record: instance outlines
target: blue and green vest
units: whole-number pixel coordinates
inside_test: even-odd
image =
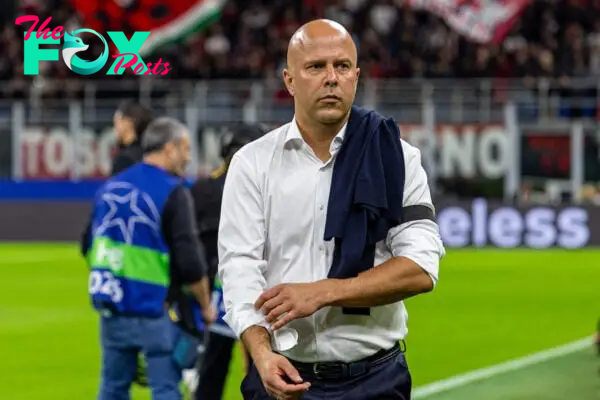
[[[118,314],[156,318],[165,314],[165,301],[170,280],[168,248],[161,227],[161,217],[167,200],[174,189],[182,183],[181,179],[173,176],[163,169],[143,163],[139,163],[108,180],[95,196],[91,232],[91,248],[88,254],[88,262],[90,266],[89,292],[94,308],[100,311],[109,311]]]

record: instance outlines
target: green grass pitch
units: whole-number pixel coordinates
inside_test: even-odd
[[[470,249],[450,250],[442,262],[440,281],[434,292],[408,301],[409,329],[407,357],[413,376],[415,387],[553,347],[592,335],[600,314],[600,250],[509,250]],[[36,400],[42,398],[57,400],[94,399],[99,379],[99,351],[96,315],[89,306],[87,295],[87,270],[74,245],[44,244],[0,244],[0,375],[2,382],[2,399],[19,400]],[[429,397],[433,400],[548,400],[559,399],[588,400],[600,398],[598,358],[591,348],[522,369],[493,377]],[[239,399],[239,386],[242,376],[240,358],[235,357],[225,399]],[[135,388],[133,399],[150,399],[147,391]]]

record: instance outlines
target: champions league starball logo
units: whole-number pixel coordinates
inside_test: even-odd
[[[50,48],[40,48],[41,45],[58,45],[63,38],[62,49],[63,60],[69,69],[80,75],[89,75],[99,72],[106,64],[109,58],[109,46],[104,36],[92,29],[79,29],[70,33],[66,32],[62,26],[55,27],[52,31],[46,27],[52,18],[47,18],[35,31],[40,19],[34,15],[26,15],[16,19],[15,24],[20,25],[26,22],[33,22],[32,26],[25,32],[24,41],[24,75],[38,75],[40,61],[59,61],[59,50]],[[166,75],[171,69],[168,62],[163,63],[161,59],[154,63],[145,63],[139,54],[151,32],[136,32],[128,39],[123,32],[106,32],[119,53],[111,55],[115,60],[107,72],[107,75],[122,75],[127,68],[132,68],[135,75]],[[91,34],[99,38],[103,46],[100,56],[93,60],[86,61],[76,54],[86,51],[89,47],[77,34]]]
[[[103,214],[100,223],[92,227],[93,232],[95,236],[103,236],[108,230],[121,237],[124,243],[128,244],[132,244],[135,236],[136,228],[144,225],[156,238],[160,238],[160,213],[157,206],[149,195],[129,183],[116,181],[108,184],[105,189],[101,197],[101,209]]]

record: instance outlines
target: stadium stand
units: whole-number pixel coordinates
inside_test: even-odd
[[[600,74],[600,1],[565,0],[531,1],[502,40],[492,43],[477,42],[458,32],[436,13],[414,8],[410,0],[273,0],[231,0],[226,2],[217,21],[182,41],[162,48],[151,57],[168,61],[174,70],[159,79],[133,78],[131,68],[117,82],[101,73],[83,77],[68,70],[63,62],[41,62],[39,76],[23,76],[23,41],[19,39],[27,27],[16,26],[11,16],[38,14],[41,21],[52,15],[52,25],[64,25],[68,31],[87,26],[72,1],[19,0],[2,4],[8,11],[0,22],[0,115],[9,115],[12,99],[28,100],[33,122],[64,121],[70,118],[63,99],[83,100],[84,110],[103,127],[122,97],[151,101],[154,108],[183,118],[187,99],[197,96],[195,87],[201,86],[202,124],[220,124],[245,120],[248,110],[255,110],[254,117],[262,122],[276,124],[290,119],[291,100],[280,79],[285,62],[287,39],[304,21],[319,17],[337,20],[349,28],[358,46],[362,78],[359,84],[357,100],[405,123],[420,124],[424,121],[423,100],[426,96],[434,106],[437,121],[459,124],[504,123],[504,106],[508,99],[516,103],[519,121],[532,124],[554,119],[568,120],[583,117],[593,122],[598,119],[598,78]],[[498,195],[499,191],[480,188],[472,193],[473,183],[470,179],[446,179],[442,184],[443,191],[474,195]],[[600,177],[600,163],[596,161],[598,139],[589,134],[585,148],[588,175]],[[549,196],[531,196],[528,182],[524,182],[520,199],[546,202]],[[583,200],[593,203],[600,192],[595,184],[582,190]],[[149,18],[132,3],[123,10],[131,16]],[[95,57],[99,43],[90,40],[90,48],[83,56]],[[569,163],[563,154],[559,162],[563,176]],[[144,4],[163,4],[162,0],[146,0]],[[110,21],[128,29],[123,16],[122,21]],[[523,174],[528,175],[528,164],[524,163]]]
[[[416,10],[400,0],[259,1],[233,0],[226,4],[219,22],[175,47],[163,49],[175,71],[168,76],[172,79],[258,79],[278,77],[284,65],[287,37],[305,21],[317,17],[326,17],[342,23],[351,30],[358,45],[363,76],[378,78],[496,78],[495,91],[500,101],[504,93],[502,79],[519,78],[533,97],[536,93],[536,77],[552,78],[551,89],[565,98],[597,96],[596,84],[572,86],[569,78],[578,77],[597,78],[600,74],[600,1],[533,1],[500,45],[482,45],[469,41],[447,26],[443,19],[429,12]],[[13,20],[4,19],[0,42],[0,79],[12,82],[1,91],[6,98],[22,98],[28,94],[27,78],[23,77],[21,27],[15,26]],[[74,28],[82,25],[73,8],[61,1],[21,0],[16,15],[33,14],[53,17],[56,24]],[[56,83],[48,85],[41,91],[44,97],[78,97],[82,95],[80,80],[61,63],[54,63],[44,68],[43,77],[56,79]],[[595,105],[576,108],[572,116],[595,113]],[[273,94],[284,103],[289,100],[280,89]],[[123,91],[121,95],[127,97],[130,93]]]
[[[88,398],[98,385],[97,325],[85,294],[86,268],[75,247],[94,192],[108,174],[114,149],[113,115],[122,99],[134,99],[187,124],[192,134],[195,155],[189,175],[205,176],[222,163],[221,148],[238,122],[259,123],[268,129],[291,120],[292,100],[280,81],[290,35],[305,21],[325,17],[346,25],[358,46],[361,71],[356,103],[396,118],[403,138],[419,147],[432,189],[441,236],[448,250],[439,286],[428,301],[410,303],[409,358],[414,373],[415,399],[448,400],[504,400],[591,399],[598,395],[597,358],[600,354],[600,320],[594,308],[598,298],[600,225],[600,0],[177,0],[0,0],[0,268],[3,272],[0,335],[6,342],[2,373],[7,377],[3,398],[35,399],[45,397],[68,399]],[[155,18],[172,19],[172,4],[180,8],[200,2],[224,5],[217,17],[192,34],[163,47],[143,59],[168,61],[173,70],[161,77],[134,76],[129,68],[123,76],[106,76],[106,69],[89,77],[72,73],[63,62],[40,62],[40,75],[24,75],[23,32],[31,25],[15,26],[16,17],[34,14],[70,31],[82,28],[131,32],[131,18],[147,26]],[[453,25],[441,10],[425,9],[432,3],[460,9],[528,4],[509,24],[499,40],[472,40],[466,26]],[[243,368],[237,351],[224,400],[238,400]],[[91,46],[80,57],[91,60],[100,53],[99,41],[87,34],[84,41]],[[101,7],[107,15],[81,15],[82,3],[90,13]],[[147,392],[135,391],[133,400],[148,398]],[[91,23],[108,23],[105,29],[90,27]]]

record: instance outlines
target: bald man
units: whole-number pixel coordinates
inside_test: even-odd
[[[357,65],[357,50],[348,32],[339,24],[326,20],[315,20],[301,27],[290,40],[283,82],[294,99],[295,116],[292,121],[239,150],[232,159],[224,189],[219,236],[219,274],[223,287],[227,322],[242,340],[254,362],[242,385],[244,399],[324,399],[329,400],[410,399],[411,379],[400,342],[407,334],[407,313],[402,300],[432,290],[438,280],[439,261],[445,253],[434,217],[430,193],[418,150],[401,140],[397,124],[391,119],[353,105],[360,71]]]

